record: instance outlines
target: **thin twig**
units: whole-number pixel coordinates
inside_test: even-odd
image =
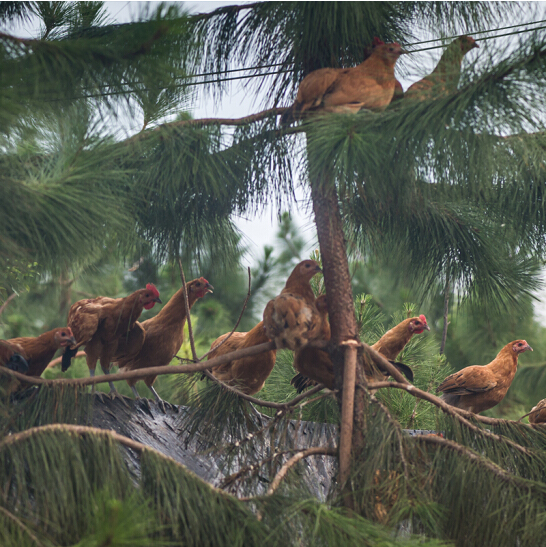
[[[280,484],[282,480],[286,475],[291,467],[292,467],[302,459],[314,455],[327,455],[334,456],[338,453],[336,448],[318,447],[311,447],[296,454],[285,463],[281,468],[274,478],[267,492],[267,496],[273,494]]]
[[[435,436],[422,435],[418,435],[411,438],[415,441],[439,445],[446,447],[468,458],[479,465],[484,467],[496,475],[497,477],[505,482],[514,483],[519,486],[531,490],[537,483],[511,474],[498,465],[473,451],[465,446],[447,439]]]
[[[178,262],[182,284],[184,291],[185,300],[184,302],[188,327],[189,336],[192,355],[194,362],[198,362],[193,335],[190,313],[190,309],[188,300],[188,296],[185,278],[182,263],[180,258],[178,258]]]
[[[241,320],[251,294],[251,271],[249,266],[248,268],[248,289],[246,297],[241,311],[238,319],[235,325],[230,333],[217,345],[212,348],[202,356],[199,360],[200,361],[204,360],[209,354],[217,350],[221,346],[230,338],[237,328]]]
[[[38,539],[30,530],[27,526],[26,526],[12,513],[0,505],[0,511],[8,518],[14,522],[39,546],[44,546]]]
[[[18,294],[14,292],[8,297],[0,307],[0,317],[11,300],[13,300],[17,295]]]
[[[448,404],[437,396],[419,389],[410,384],[401,384],[397,382],[384,381],[380,382],[368,383],[369,389],[391,388],[404,390],[416,397],[422,398],[440,408],[446,413],[453,417],[466,426],[477,433],[493,440],[507,444],[529,457],[530,453],[529,450],[517,443],[505,437],[493,433],[477,426],[471,422],[463,415],[463,411]],[[471,413],[471,418],[480,418]]]
[[[449,304],[450,282],[449,275],[450,274],[446,273],[446,283],[444,291],[444,304],[443,331],[441,345],[439,354],[443,354],[445,348],[447,336],[448,322],[448,308]]]

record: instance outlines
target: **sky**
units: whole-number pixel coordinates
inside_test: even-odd
[[[211,96],[198,95],[191,111],[195,119],[215,117],[228,118],[237,118],[260,111],[261,100],[250,100],[241,87],[234,82],[229,92],[222,96],[222,100],[214,100]],[[248,262],[244,266],[252,266],[258,258],[262,256],[263,245],[274,245],[275,235],[278,225],[276,208],[269,207],[260,215],[246,219],[236,218],[235,222],[243,236],[243,242],[249,250],[244,260]],[[427,74],[431,72],[441,54],[441,50],[432,50],[405,57],[405,75],[397,68],[397,77],[401,82],[404,89]],[[302,191],[297,191],[297,205],[290,210],[294,223],[300,227],[300,232],[308,244],[303,252],[311,252],[316,246],[316,241],[313,217],[305,206],[307,202]],[[519,35],[480,42],[480,49],[473,50],[464,58],[464,63],[485,62],[495,51],[517,46]],[[114,23],[122,23],[134,20],[143,8],[156,2],[107,1],[105,6]],[[244,1],[212,1],[208,2],[185,2],[184,7],[194,13],[211,11],[223,5],[248,3]],[[532,3],[535,13],[527,13],[522,9],[521,21],[507,21],[506,26],[529,20],[534,21],[546,19],[546,2]],[[536,313],[541,322],[546,326],[546,287],[538,293],[540,300],[535,306]],[[36,36],[32,29],[17,29],[14,33],[24,36]],[[133,128],[134,132],[141,130],[141,123],[135,119]]]

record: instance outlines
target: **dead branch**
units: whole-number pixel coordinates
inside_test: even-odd
[[[319,447],[312,447],[297,453],[284,464],[274,478],[267,492],[267,496],[273,494],[280,484],[282,480],[286,475],[290,468],[294,466],[298,462],[304,458],[314,455],[326,455],[335,456],[337,453],[337,449],[333,448]]]
[[[357,350],[360,344],[355,340],[348,340],[342,343],[345,347],[344,360],[343,383],[340,433],[339,448],[339,479],[341,484],[345,483],[349,477],[351,461],[352,461],[352,439],[354,416],[354,402],[356,378],[356,372]]]
[[[17,296],[17,293],[14,292],[6,299],[0,307],[0,315],[2,315],[2,314],[9,303],[12,300]]]
[[[375,350],[370,346],[365,343],[361,343],[361,345],[368,353],[374,362],[382,369],[387,371],[391,377],[393,377],[397,382],[409,385],[411,385],[407,379],[382,355]]]
[[[251,271],[249,266],[248,269],[248,288],[247,295],[243,304],[243,306],[238,319],[235,325],[232,330],[227,337],[223,339],[220,343],[212,348],[201,357],[198,361],[202,361],[206,357],[212,352],[216,350],[226,342],[230,338],[237,328],[241,320],[251,294]]]
[[[182,265],[181,259],[179,257],[178,262],[184,295],[185,299],[184,302],[189,335],[190,340],[190,344],[192,352],[193,361],[197,362],[198,360],[195,347],[195,342],[193,336],[188,298],[185,277]]]

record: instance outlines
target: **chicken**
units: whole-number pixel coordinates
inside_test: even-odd
[[[388,331],[371,347],[390,361],[409,381],[413,383],[413,372],[410,367],[402,363],[394,361],[415,333],[419,334],[430,329],[423,314],[419,316],[406,319]],[[301,373],[292,378],[291,383],[299,393],[314,384],[304,377],[306,376],[324,384],[328,389],[333,389],[334,382],[333,365],[327,352],[313,348],[305,348],[301,354],[295,356],[294,368]],[[379,371],[379,376],[369,372],[366,376],[368,381],[383,381],[389,374],[384,371]],[[329,340],[329,335],[322,339]],[[310,372],[305,374],[304,370]],[[317,298],[317,308],[319,307]],[[320,375],[321,380],[317,380]]]
[[[492,362],[483,366],[469,366],[449,376],[437,387],[436,392],[443,392],[442,399],[450,405],[478,414],[495,406],[504,398],[514,378],[517,368],[519,354],[532,349],[525,340],[515,340],[504,346]]]
[[[295,351],[320,335],[321,323],[320,315],[315,305],[315,297],[310,284],[311,279],[316,273],[323,272],[315,260],[304,260],[294,268],[279,296],[268,302],[263,314],[263,321],[267,337],[275,342],[277,348],[288,348]]]
[[[23,356],[24,350],[20,345],[11,343],[0,339],[0,366],[4,366],[11,370],[25,375],[28,371],[28,364],[26,360]]]
[[[334,377],[333,364],[328,353],[322,349],[310,347],[305,347],[295,352],[293,365],[298,374],[292,378],[291,383],[296,389],[299,394],[306,388],[321,382],[329,389],[334,389]],[[331,336],[330,326],[327,317],[328,311],[327,306],[326,295],[321,295],[316,299],[315,304],[320,316],[321,322],[321,327],[318,339],[322,340],[329,341]]]
[[[534,424],[539,424],[546,423],[546,398],[537,403],[532,409],[529,415],[529,423]]]
[[[388,331],[375,343],[370,347],[390,360],[395,360],[413,336],[415,334],[420,334],[426,330],[431,331],[427,323],[425,315],[421,314],[420,316],[406,319]]]
[[[95,374],[95,370],[98,359],[104,374],[109,374],[111,363],[117,348],[119,339],[131,331],[144,309],[150,310],[157,303],[161,303],[159,292],[153,284],[147,284],[146,289],[139,289],[127,297],[115,299],[106,297],[81,300],[71,306],[68,316],[68,324],[73,330],[77,343],[67,350],[63,356],[62,367],[63,372],[70,366],[71,359],[80,346],[85,346],[86,360],[92,378]],[[117,393],[113,383],[109,382],[111,394]]]
[[[281,116],[281,123],[285,124],[295,119],[300,119],[305,111],[339,112],[355,113],[364,108],[376,111],[380,111],[386,108],[392,100],[396,85],[394,70],[395,63],[403,51],[398,43],[386,44],[375,38],[373,51],[363,62],[355,67],[346,69],[330,68],[322,68],[309,73],[300,83],[295,103]]]
[[[261,390],[274,367],[276,358],[276,350],[272,350],[265,353],[231,361],[213,368],[211,372],[217,379],[249,395],[253,395]],[[234,332],[225,343],[208,355],[208,359],[221,356],[239,349],[255,346],[270,341],[265,332],[263,320],[248,332]],[[211,346],[211,350],[225,339],[231,333],[226,333],[215,340]]]
[[[21,337],[8,340],[10,344],[18,345],[22,349],[22,353],[28,364],[28,369],[26,373],[29,376],[39,377],[47,367],[56,352],[60,348],[67,348],[77,342],[70,327],[60,327],[41,334],[37,337]]]
[[[456,90],[460,79],[461,65],[463,57],[474,48],[480,47],[471,36],[461,36],[456,39],[447,47],[433,72],[421,80],[411,85],[406,91],[404,95],[405,98],[415,100],[422,100],[436,98],[440,96],[446,95]]]
[[[180,288],[171,298],[156,316],[141,323],[137,322],[127,335],[119,340],[114,360],[124,372],[143,368],[163,366],[168,365],[180,349],[183,341],[183,332],[186,316],[184,289]],[[188,304],[189,310],[197,300],[203,297],[209,292],[213,293],[213,287],[207,280],[202,277],[186,283],[186,289],[188,296]],[[143,379],[146,384],[152,392],[158,405],[164,410],[164,402],[159,396],[153,386],[156,376],[150,376]],[[136,388],[137,379],[126,380],[138,400],[140,396]]]

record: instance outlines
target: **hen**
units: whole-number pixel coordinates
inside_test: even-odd
[[[4,366],[14,371],[25,375],[28,371],[28,364],[26,360],[23,356],[24,351],[20,345],[11,343],[0,339],[0,366]]]
[[[449,94],[457,89],[460,77],[462,59],[466,54],[474,48],[480,47],[471,36],[461,36],[456,39],[447,47],[433,72],[421,80],[411,85],[405,92],[404,97],[413,100],[421,100],[430,99]]]
[[[137,322],[126,337],[122,337],[119,341],[114,360],[119,366],[121,371],[127,371],[150,367],[155,367],[168,365],[177,353],[183,342],[183,332],[186,316],[184,289],[180,288],[171,298],[157,315],[141,323]],[[202,277],[186,283],[186,288],[188,296],[188,308],[190,309],[197,300],[213,290],[212,285]],[[164,402],[159,396],[153,386],[156,376],[150,376],[143,379],[146,384],[152,392],[158,405],[164,410]],[[127,381],[138,400],[140,396],[136,388],[137,379],[131,379]]]
[[[418,334],[430,329],[423,314],[419,316],[406,319],[388,331],[371,347],[390,361],[409,381],[413,383],[413,372],[410,367],[402,363],[394,361],[414,334]],[[333,389],[334,381],[333,364],[327,352],[316,348],[304,348],[300,354],[295,356],[294,368],[300,372],[290,381],[299,393],[314,383],[311,379],[324,384],[328,389]],[[366,377],[368,381],[383,381],[389,374],[384,371],[377,371],[380,375],[367,371]],[[321,306],[323,313],[326,313],[325,302]],[[328,335],[321,338],[325,340],[330,339],[328,325]],[[319,298],[315,304],[319,307]]]
[[[41,334],[37,337],[21,337],[8,340],[9,343],[17,345],[22,348],[22,354],[25,358],[28,364],[28,369],[26,373],[29,376],[39,377],[47,367],[49,363],[58,349],[63,347],[67,348],[76,343],[76,340],[70,327],[60,327]]]
[[[437,387],[436,392],[443,392],[442,399],[450,405],[478,414],[495,406],[504,398],[514,378],[517,368],[519,354],[532,349],[525,340],[515,340],[505,346],[491,363],[483,366],[469,366],[449,376]]]
[[[398,43],[385,44],[376,39],[374,48],[370,56],[357,66],[348,69],[322,68],[309,73],[300,83],[295,103],[284,113],[280,123],[288,123],[293,119],[300,119],[305,111],[340,112],[355,113],[364,108],[376,111],[384,110],[392,100],[396,85],[394,70],[395,63],[403,51]]]
[[[276,358],[276,349],[261,354],[234,360],[211,369],[211,373],[219,380],[249,395],[255,394],[261,390],[274,367]],[[265,343],[270,341],[265,332],[263,320],[248,332],[234,332],[225,343],[208,355],[208,359],[216,357],[241,349]],[[211,350],[230,334],[226,333],[215,340],[211,346]]]
[[[279,296],[268,302],[263,314],[263,321],[267,337],[275,342],[277,348],[288,348],[295,351],[320,335],[321,319],[315,304],[315,297],[309,281],[316,274],[322,271],[317,262],[313,260],[304,260],[294,268]]]
[[[534,424],[539,424],[546,423],[546,398],[537,403],[532,409],[529,415],[529,423]]]
[[[158,290],[153,284],[148,284],[145,289],[139,289],[127,297],[115,299],[106,297],[81,300],[71,306],[68,316],[68,324],[72,329],[77,342],[63,355],[62,368],[64,372],[70,365],[71,359],[80,346],[85,346],[86,360],[92,378],[95,374],[95,370],[98,359],[104,374],[109,374],[110,366],[118,345],[118,340],[131,331],[144,309],[150,310],[156,303],[161,303]],[[117,393],[113,383],[109,382],[111,394]]]

